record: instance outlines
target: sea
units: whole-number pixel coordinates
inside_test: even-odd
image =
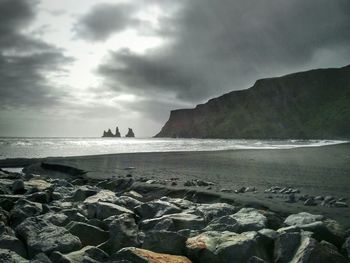
[[[33,138],[23,137],[18,138],[12,137],[0,138],[0,159],[13,158],[37,158],[48,157],[71,156],[110,154],[143,152],[164,152],[187,151],[214,151],[227,150],[250,149],[287,149],[301,147],[317,147],[325,145],[330,145],[344,143],[347,141],[327,140],[255,140],[221,139],[186,139],[164,138],[95,138],[89,137],[71,138],[63,137],[65,138],[54,137],[56,138],[38,137]]]

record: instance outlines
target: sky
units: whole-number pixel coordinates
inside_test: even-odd
[[[103,130],[117,126],[123,135],[130,126],[138,137],[147,137],[155,135],[169,118],[170,110],[181,108],[191,108],[212,98],[234,90],[248,89],[257,79],[284,75],[289,73],[317,68],[341,67],[350,64],[350,0],[222,0],[123,0],[0,0],[0,136],[101,136]]]

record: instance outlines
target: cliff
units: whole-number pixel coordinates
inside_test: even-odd
[[[135,137],[135,135],[132,129],[130,128],[128,128],[128,133],[124,136],[127,137]]]
[[[161,130],[155,137],[211,138],[283,139],[295,138],[300,139],[350,139],[350,66],[337,69],[320,69],[291,74],[281,77],[257,80],[253,87],[246,90],[234,91],[210,100],[206,103],[198,105],[193,109],[183,109],[171,111],[170,118]]]
[[[104,131],[102,137],[121,137],[118,127],[116,127],[116,132],[114,135],[111,130],[112,129],[108,129],[108,131]]]

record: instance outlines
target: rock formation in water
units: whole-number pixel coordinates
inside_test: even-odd
[[[301,139],[350,139],[350,66],[337,69],[320,69],[292,74],[281,77],[257,80],[253,87],[246,90],[234,91],[210,100],[204,104],[198,105],[193,109],[183,109],[171,111],[170,118],[161,130],[155,137],[215,138],[279,139],[288,139],[292,138]]]
[[[103,132],[103,136],[101,137],[121,137],[118,127],[116,127],[116,132],[114,135],[111,130],[112,129],[108,129],[107,133],[106,131]]]
[[[128,128],[128,133],[124,136],[127,137],[135,137],[135,135],[132,129],[130,128]]]

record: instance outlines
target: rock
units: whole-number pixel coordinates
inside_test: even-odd
[[[121,206],[109,203],[103,202],[100,202],[96,203],[96,214],[95,214],[97,219],[104,219],[114,215],[119,215],[125,213],[134,214],[132,211]]]
[[[139,206],[135,207],[135,213],[137,213],[142,219],[146,219],[160,217],[167,214],[171,214],[183,212],[180,208],[175,205],[165,201],[157,200],[145,203]]]
[[[46,254],[49,254],[54,251],[58,251],[63,253],[67,253],[81,248],[81,243],[78,237],[74,236],[68,232],[65,228],[54,225],[44,220],[35,217],[31,217],[23,221],[16,229],[16,235],[27,244],[28,256],[31,258],[37,254],[42,252]]]
[[[197,236],[187,239],[186,243],[187,253],[188,257],[195,262],[209,262],[213,263],[228,262],[247,262],[253,255],[263,259],[267,258],[265,250],[259,240],[259,234],[253,231],[240,234],[224,231],[225,232],[208,231],[210,232],[205,232]]]
[[[130,128],[128,128],[128,133],[124,136],[127,137],[135,137],[135,135],[132,129]]]
[[[87,198],[94,195],[98,193],[98,191],[97,190],[92,188],[88,186],[82,186],[80,187],[74,191],[72,196],[67,199],[68,200],[76,202],[83,201]]]
[[[153,229],[156,225],[162,223],[167,222],[167,226],[170,222],[173,227],[171,230],[178,231],[183,229],[198,230],[204,228],[205,224],[205,223],[204,219],[196,215],[185,213],[177,213],[175,214],[165,215],[161,217],[152,219],[148,219],[141,221],[140,226],[140,228],[146,231]],[[156,228],[159,230],[166,230],[168,229],[164,229]]]
[[[134,210],[134,208],[143,204],[141,201],[139,201],[136,199],[129,196],[121,196],[116,200],[116,204],[121,206],[125,207],[130,210]]]
[[[262,229],[267,227],[267,219],[263,214],[259,212],[259,210],[252,208],[243,208],[233,215],[231,217],[236,220],[239,225],[239,232],[253,231]]]
[[[75,236],[79,237],[80,240],[83,246],[83,247],[89,245],[96,246],[104,242],[109,238],[109,234],[108,232],[103,230],[98,227],[90,225],[85,223],[79,222],[74,222],[74,221],[69,223],[66,227],[69,232]]]
[[[316,206],[317,204],[314,199],[315,198],[308,198],[304,203],[305,206]]]
[[[9,195],[5,194],[7,195],[0,195],[0,207],[5,210],[8,211],[10,211],[14,206],[17,201],[24,198],[24,196],[16,195]]]
[[[290,262],[299,246],[301,238],[301,237],[300,233],[281,233],[277,238],[275,241],[274,256],[274,260],[279,263]]]
[[[52,263],[52,262],[49,257],[45,254],[44,253],[40,253],[36,255],[35,256],[30,262],[31,263]]]
[[[26,249],[24,245],[19,239],[14,236],[5,235],[1,235],[0,238],[0,249],[8,249],[13,251],[19,255],[25,258],[27,257],[27,253]]]
[[[15,180],[12,185],[12,193],[15,194],[22,194],[26,192],[25,187],[23,180],[19,179],[17,180]]]
[[[47,221],[57,226],[63,226],[67,224],[71,219],[66,215],[62,213],[54,213],[50,212],[39,216],[37,217],[43,220]]]
[[[0,249],[0,258],[2,263],[28,263],[30,262],[16,253],[10,250],[6,249]]]
[[[224,216],[210,222],[203,230],[206,231],[222,231],[239,232],[240,228],[240,226],[236,219],[235,219],[231,216]]]
[[[138,228],[132,215],[127,213],[120,215],[114,220],[110,223],[109,228],[109,234],[110,238],[105,242],[98,247],[107,253],[111,254],[120,249],[124,247],[131,246],[138,247],[140,244],[138,238]]]
[[[43,207],[42,204],[29,201],[25,200],[26,199],[22,199],[17,201],[13,209],[11,210],[10,215],[10,219],[13,225],[16,226],[22,222],[24,220],[29,217],[40,215],[43,211]]]
[[[288,226],[297,226],[311,223],[324,220],[324,216],[320,215],[315,215],[305,212],[301,212],[297,214],[293,214],[289,216],[285,219],[284,224]]]
[[[134,247],[128,247],[122,249],[112,256],[112,260],[123,262],[122,260],[125,260],[125,262],[140,263],[191,263],[191,262],[187,257],[181,256],[170,255],[166,254],[156,253],[148,250],[136,248]]]
[[[56,263],[78,263],[82,262],[87,263],[101,262],[105,262],[108,258],[109,256],[103,251],[102,250],[92,246],[87,246],[77,251],[72,252],[67,254],[63,254],[57,251],[52,253],[50,257],[53,262]]]
[[[214,203],[212,204],[202,204],[197,207],[195,213],[199,215],[204,218],[208,222],[214,219],[220,218],[220,217],[236,213],[238,209],[235,207],[231,205],[224,203]]]
[[[175,205],[176,206],[182,209],[188,209],[197,205],[191,201],[185,199],[179,198],[161,197],[163,198],[160,198],[161,201],[165,201]]]
[[[334,203],[334,206],[337,207],[348,207],[348,204],[346,202],[338,201]]]
[[[26,199],[30,201],[44,204],[49,203],[51,198],[50,194],[47,192],[37,192],[35,193],[31,193],[33,194],[26,195]]]
[[[74,208],[70,208],[72,209],[65,209],[61,210],[61,213],[65,214],[69,219],[71,221],[83,222],[87,222],[88,220],[84,215],[80,213],[78,209]]]
[[[98,183],[96,186],[100,188],[107,189],[111,191],[118,192],[124,192],[130,188],[133,184],[134,183],[134,179],[132,178],[117,178],[119,179],[115,179],[111,180],[109,179]]]
[[[115,192],[113,192],[109,190],[101,190],[101,191],[94,195],[89,197],[84,200],[84,204],[93,204],[99,202],[99,201],[112,203],[116,202],[117,198]]]
[[[175,232],[165,231],[150,231],[147,232],[143,241],[142,248],[156,252],[169,254],[176,255],[185,255],[185,243],[187,238]]]
[[[251,257],[248,261],[248,263],[268,263],[266,261],[258,257],[255,256]]]
[[[348,237],[345,242],[343,246],[343,248],[345,251],[349,259],[350,259],[350,237]]]

